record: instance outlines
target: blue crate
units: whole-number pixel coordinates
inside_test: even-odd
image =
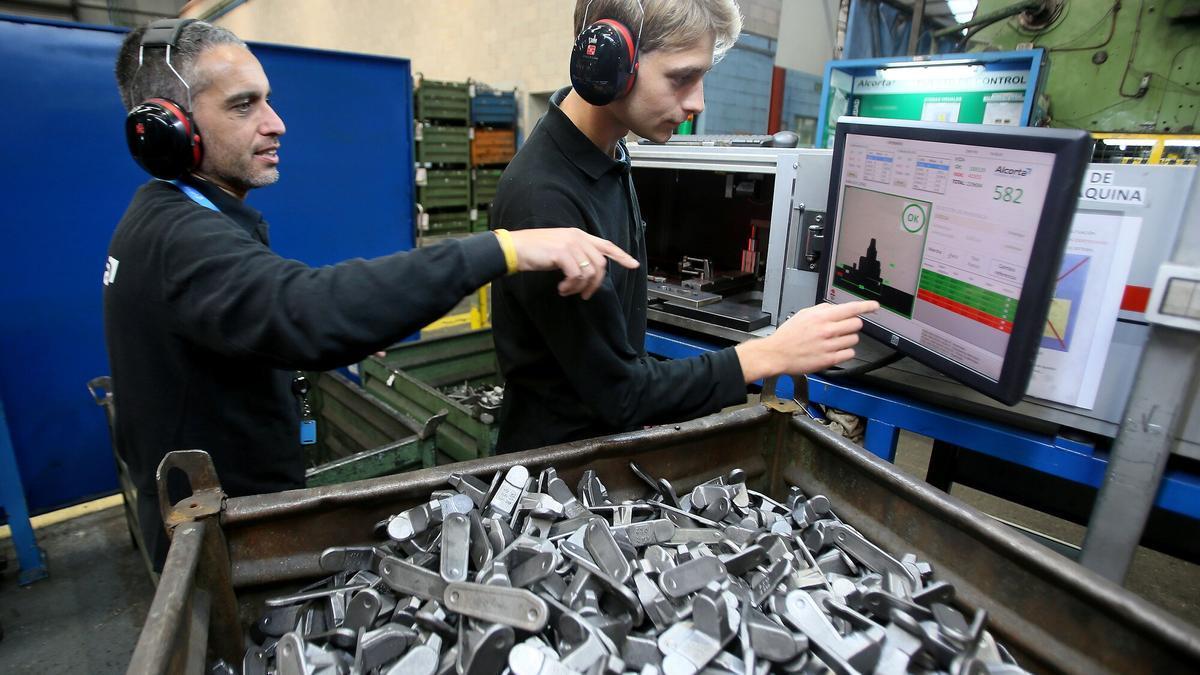
[[[512,91],[505,92],[483,91],[477,91],[471,102],[471,116],[472,124],[477,125],[500,126],[507,127],[515,125],[517,114],[515,95]]]

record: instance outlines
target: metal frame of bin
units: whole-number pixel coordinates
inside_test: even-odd
[[[779,497],[787,485],[830,497],[838,515],[888,552],[912,552],[933,565],[936,577],[955,585],[958,605],[987,610],[990,629],[1029,670],[1077,673],[1128,672],[1192,672],[1200,662],[1200,631],[1107,580],[1027,540],[953,498],[895,470],[888,463],[797,413],[798,406],[767,397],[762,405],[741,408],[685,423],[422,470],[407,475],[269,495],[224,499],[206,455],[198,451],[170,454],[158,471],[161,477],[172,467],[185,470],[196,493],[173,506],[162,505],[174,537],[164,573],[128,670],[132,673],[159,673],[204,665],[205,652],[239,663],[244,647],[237,603],[254,606],[267,588],[320,575],[319,553],[327,547],[370,543],[374,522],[426,500],[432,490],[443,489],[452,471],[484,477],[521,463],[533,473],[552,465],[570,485],[587,469],[596,469],[616,501],[641,495],[646,488],[627,466],[632,458],[683,490],[738,466],[746,471],[750,485]]]

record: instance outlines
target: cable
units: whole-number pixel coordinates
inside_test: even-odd
[[[858,375],[873,371],[895,363],[906,357],[906,355],[897,351],[892,351],[891,353],[877,360],[848,368],[836,368],[828,369],[815,374],[820,377],[837,378]]]
[[[1146,9],[1146,0],[1139,0],[1138,5],[1138,22],[1134,23],[1133,30],[1133,44],[1129,48],[1129,57],[1126,61],[1126,69],[1121,75],[1121,83],[1117,85],[1117,94],[1125,98],[1139,98],[1145,95],[1146,91],[1135,91],[1131,94],[1124,93],[1124,81],[1129,75],[1129,66],[1133,66],[1133,58],[1138,52],[1138,38],[1141,37],[1141,15]]]
[[[1091,26],[1074,38],[1065,41],[1061,44],[1069,44],[1074,41],[1079,39],[1088,34],[1108,16],[1112,17],[1108,34],[1104,41],[1096,45],[1081,47],[1050,47],[1046,49],[1051,52],[1084,51],[1096,50],[1108,45],[1115,33],[1115,28],[1117,24],[1118,14],[1121,7],[1121,0],[1114,0],[1113,4],[1107,12]],[[1036,42],[1037,37],[1033,38]]]

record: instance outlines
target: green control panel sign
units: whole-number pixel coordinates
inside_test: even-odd
[[[1011,125],[1021,125],[1029,72],[1021,70],[988,71],[971,67],[953,66],[945,67],[926,66],[880,69],[874,75],[853,77],[843,72],[832,82],[825,138],[827,147],[832,147],[837,116],[846,115],[891,119]]]

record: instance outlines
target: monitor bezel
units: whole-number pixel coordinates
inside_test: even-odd
[[[823,261],[819,268],[817,303],[827,302],[826,297],[836,259],[833,248],[835,228],[840,225],[839,208],[846,138],[847,134],[1000,148],[1054,154],[1054,162],[1018,305],[999,378],[995,380],[896,333],[864,316],[863,333],[932,368],[988,396],[1008,405],[1014,405],[1023,398],[1031,377],[1051,303],[1057,275],[1071,229],[1081,184],[1091,155],[1092,139],[1084,130],[1026,127],[1011,128],[993,125],[969,125],[848,117],[842,117],[837,123],[826,212],[830,223]]]

